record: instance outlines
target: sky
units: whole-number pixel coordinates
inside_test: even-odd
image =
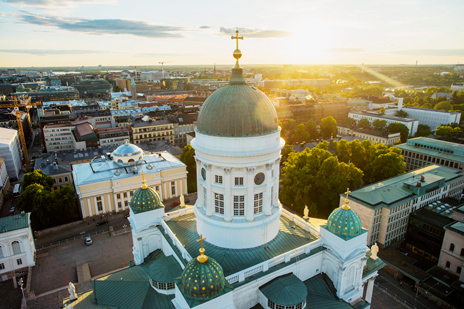
[[[57,66],[115,66],[158,65],[159,61],[170,65],[192,65],[235,64],[232,55],[236,43],[230,38],[238,28],[244,39],[239,42],[242,53],[241,64],[413,64],[445,64],[464,63],[464,0],[458,0],[280,0],[238,0],[232,1],[214,0],[0,0],[0,67]]]

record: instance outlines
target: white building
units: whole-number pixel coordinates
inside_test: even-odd
[[[71,123],[67,124],[63,124],[47,125],[43,127],[43,131],[46,148],[48,152],[56,152],[71,151],[77,149],[86,149],[85,143],[78,143],[75,138],[72,131],[73,131],[74,127]]]
[[[459,123],[460,121],[461,113],[459,112],[440,110],[412,107],[404,107],[401,109],[408,114],[408,118],[419,120],[419,124],[424,124],[429,126],[432,131],[435,131],[438,126],[451,124],[452,123]]]
[[[15,272],[27,270],[28,267],[35,266],[35,262],[34,257],[36,249],[30,223],[30,213],[22,213],[17,215],[1,218],[0,219],[0,277],[2,281],[9,279],[12,275]]]
[[[378,270],[385,265],[376,255],[376,245],[370,253],[366,245],[367,230],[362,229],[360,217],[346,203],[332,212],[326,225],[316,228],[307,221],[284,210],[278,200],[279,158],[284,142],[280,137],[276,112],[270,100],[260,91],[246,84],[238,64],[239,53],[234,51],[237,62],[229,84],[214,92],[205,102],[199,116],[193,146],[196,152],[198,188],[199,196],[194,206],[166,213],[158,193],[143,180],[143,185],[135,192],[131,201],[129,221],[131,225],[135,266],[93,281],[94,290],[80,295],[73,303],[65,302],[65,308],[112,307],[124,308],[124,302],[128,300],[133,308],[228,308],[247,309],[252,307],[298,309],[319,306],[322,294],[324,305],[328,308],[339,306],[366,308],[370,306],[374,281]]]
[[[400,123],[406,126],[409,130],[409,135],[414,136],[417,131],[418,125],[419,125],[419,121],[415,119],[409,118],[404,118],[393,116],[379,114],[376,112],[372,112],[365,111],[361,112],[350,112],[348,117],[352,118],[358,122],[362,119],[368,119],[372,126],[372,122],[377,119],[387,121],[387,126],[392,123]]]
[[[169,78],[169,76],[168,72],[164,71],[143,71],[145,72],[140,72],[140,77],[141,81],[151,81],[158,82],[162,79]]]
[[[464,90],[464,83],[455,83],[451,85],[451,90],[454,91],[455,91],[455,90],[459,92],[459,91]]]
[[[20,170],[22,166],[22,160],[23,156],[18,133],[17,130],[2,128],[0,126],[0,157],[5,158],[5,162],[9,178],[18,178]]]

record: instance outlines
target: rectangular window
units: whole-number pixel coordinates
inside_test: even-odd
[[[6,269],[5,268],[4,263],[0,263],[0,270]]]
[[[132,199],[134,192],[133,191],[130,191],[130,196]]]
[[[120,202],[118,202],[118,208],[122,208],[122,203]]]
[[[68,182],[68,177],[66,175],[64,178],[65,182]]]
[[[175,182],[173,182],[175,181],[171,182],[171,193],[174,197],[176,195],[176,191]]]
[[[126,207],[128,207],[128,201],[124,201],[125,208]]]
[[[241,196],[234,196],[234,216],[243,216],[245,215],[244,212],[245,211],[244,206],[244,197],[243,195]]]
[[[235,177],[235,186],[243,186],[243,177]]]
[[[123,195],[124,198],[127,198],[127,192],[124,192]]]
[[[263,192],[254,195],[254,214],[257,214],[262,212],[263,200]]]
[[[206,208],[207,204],[207,190],[204,186],[203,189],[203,195],[204,205]]]
[[[17,265],[22,265],[22,259],[17,259],[16,262],[17,260]]]
[[[98,211],[102,211],[103,209],[102,205],[102,201],[101,196],[100,196],[96,197]]]
[[[215,193],[215,212],[220,214],[224,214],[224,198],[223,194],[221,194]]]
[[[215,176],[215,183],[222,184],[223,183],[222,180],[222,176],[216,175]]]
[[[117,193],[117,199],[120,199],[121,197],[120,193]]]

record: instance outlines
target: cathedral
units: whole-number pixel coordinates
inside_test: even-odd
[[[77,295],[71,292],[71,297],[64,300],[64,308],[247,308],[297,309],[308,308],[369,308],[377,271],[385,265],[377,256],[378,246],[367,247],[367,231],[363,229],[358,215],[349,205],[348,199],[330,214],[326,225],[314,226],[306,215],[302,218],[284,209],[279,201],[279,174],[280,152],[286,142],[281,138],[276,111],[268,97],[257,89],[246,84],[239,63],[241,52],[238,48],[239,35],[237,30],[237,46],[233,54],[236,61],[229,84],[215,91],[205,102],[199,114],[195,138],[191,143],[195,150],[197,169],[197,200],[194,206],[166,213],[158,193],[143,182],[130,201],[130,221],[133,244],[133,265],[110,275],[93,280],[91,291]]]

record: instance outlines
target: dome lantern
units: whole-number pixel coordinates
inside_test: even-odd
[[[348,198],[349,194],[351,191],[347,188],[346,197],[344,203],[341,207],[335,209],[329,216],[327,224],[327,229],[334,234],[345,240],[348,240],[362,234],[362,224],[361,220],[359,216],[355,211],[350,208]]]
[[[135,191],[133,196],[130,202],[130,207],[134,214],[140,213],[164,207],[158,194],[154,189],[147,186],[144,177],[145,173],[142,171],[142,177],[143,179],[141,187]]]

